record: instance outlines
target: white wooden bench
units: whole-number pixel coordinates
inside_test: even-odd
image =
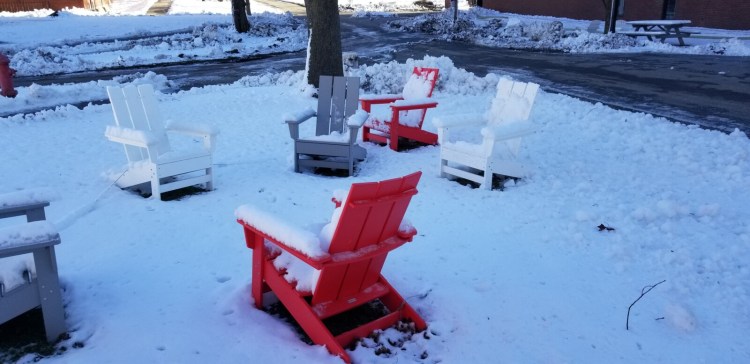
[[[54,343],[66,330],[54,246],[60,243],[60,238],[54,226],[45,220],[44,208],[50,204],[46,201],[31,199],[19,192],[0,195],[0,219],[21,216],[25,216],[27,223],[17,224],[0,228],[0,272],[2,276],[15,273],[24,278],[22,284],[14,284],[6,277],[0,277],[0,325],[30,310],[41,306],[47,340]],[[13,267],[8,266],[12,260],[18,261],[18,256],[33,255],[33,266],[35,273],[13,272]]]

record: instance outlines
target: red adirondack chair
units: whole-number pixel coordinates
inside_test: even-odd
[[[437,68],[414,67],[412,74],[406,84],[401,95],[366,95],[359,98],[364,111],[371,113],[371,105],[382,104],[389,104],[391,111],[391,120],[380,120],[372,116],[365,123],[363,127],[363,140],[389,144],[392,150],[398,151],[398,141],[399,137],[405,138],[432,145],[437,144],[438,138],[436,134],[421,129],[427,110],[436,107],[437,103],[430,100],[439,72]]]
[[[417,230],[401,222],[412,196],[417,193],[416,186],[421,176],[421,171],[406,176],[379,182],[353,184],[344,202],[333,200],[341,210],[334,214],[333,231],[328,251],[305,251],[303,245],[313,236],[288,225],[277,218],[246,205],[237,209],[238,222],[243,225],[247,248],[253,249],[251,291],[257,308],[263,308],[263,292],[270,290],[275,294],[314,343],[326,346],[329,352],[351,362],[344,347],[358,338],[365,337],[375,330],[387,328],[402,320],[412,321],[418,331],[424,330],[427,324],[380,273],[388,252],[412,240]],[[324,325],[323,320],[379,299],[388,311],[386,315],[336,336]],[[277,268],[274,261],[282,255],[282,251],[292,255],[319,272],[317,283],[310,289],[301,289],[299,281],[288,275],[291,269]]]

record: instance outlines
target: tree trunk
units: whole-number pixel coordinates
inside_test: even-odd
[[[342,53],[340,22],[337,0],[305,0],[309,35],[306,70],[308,83],[318,87],[320,75],[343,76]]]
[[[250,24],[246,14],[249,14],[249,3],[246,2],[246,0],[231,0],[232,14],[234,25],[237,32],[242,33],[248,32],[250,28]]]

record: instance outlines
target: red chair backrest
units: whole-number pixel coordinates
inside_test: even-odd
[[[380,243],[387,239],[398,236],[398,231],[412,196],[417,193],[416,186],[421,176],[421,171],[403,177],[377,182],[353,184],[343,205],[341,215],[333,235],[329,249],[330,254],[350,252]],[[327,267],[322,270],[313,294],[313,304],[321,302],[332,301],[355,294],[377,282],[388,252],[386,252],[373,258],[346,265]]]
[[[430,83],[431,87],[430,86],[429,92],[426,96],[431,98],[439,73],[439,69],[435,68],[421,67],[414,67],[413,74],[418,75],[423,78],[427,79]]]

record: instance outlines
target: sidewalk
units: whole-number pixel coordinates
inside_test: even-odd
[[[251,0],[267,6],[279,9],[284,12],[288,12],[295,16],[306,16],[306,11],[303,5],[280,0]],[[146,15],[166,15],[168,12],[172,4],[172,0],[159,0],[147,10]],[[252,6],[251,2],[251,11],[253,11]]]
[[[146,15],[166,15],[170,8],[172,3],[172,0],[157,0],[157,2],[155,3],[147,10]]]
[[[279,0],[252,0],[260,3],[272,7],[279,9],[285,12],[289,12],[295,16],[306,16],[306,10],[304,6],[300,4]],[[252,4],[251,6],[251,12],[252,10]]]

